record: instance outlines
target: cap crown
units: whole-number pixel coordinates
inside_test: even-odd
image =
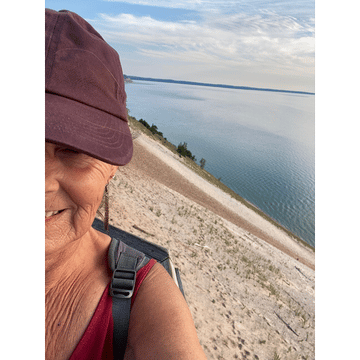
[[[124,79],[118,54],[113,48],[109,46],[95,29],[77,14],[67,11],[58,12],[47,9],[46,14],[45,45],[45,91],[74,100],[116,116],[122,120],[127,122],[126,95],[124,85]]]

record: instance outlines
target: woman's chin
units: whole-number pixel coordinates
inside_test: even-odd
[[[62,214],[58,214],[45,221],[45,250],[46,254],[55,251],[60,250],[67,245],[74,241],[76,237],[75,234],[74,228],[68,221],[64,221],[65,219],[60,220]]]

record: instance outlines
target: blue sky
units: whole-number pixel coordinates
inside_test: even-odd
[[[148,77],[196,81],[222,84],[308,91],[315,92],[315,2],[306,0],[245,0],[241,1],[225,0],[138,0],[120,1],[98,0],[45,0],[45,6],[56,10],[67,9],[77,13],[91,23],[111,46],[118,51],[125,74]]]

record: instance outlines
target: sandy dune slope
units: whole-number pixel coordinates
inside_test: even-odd
[[[200,341],[209,359],[276,359],[278,354],[281,359],[315,359],[315,294],[314,253],[294,240],[258,215],[205,181],[183,165],[177,156],[148,137],[142,135],[135,140],[134,157],[130,164],[118,170],[111,187],[111,208],[110,219],[112,224],[169,249],[174,263],[180,270],[187,301],[191,310]]]

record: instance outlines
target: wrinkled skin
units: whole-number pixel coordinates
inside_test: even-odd
[[[47,219],[45,224],[46,250],[46,254],[49,255],[67,247],[86,234],[90,227],[102,198],[105,186],[117,170],[116,166],[108,164],[82,153],[76,152],[61,146],[45,142],[45,211],[63,210],[62,212]]]

